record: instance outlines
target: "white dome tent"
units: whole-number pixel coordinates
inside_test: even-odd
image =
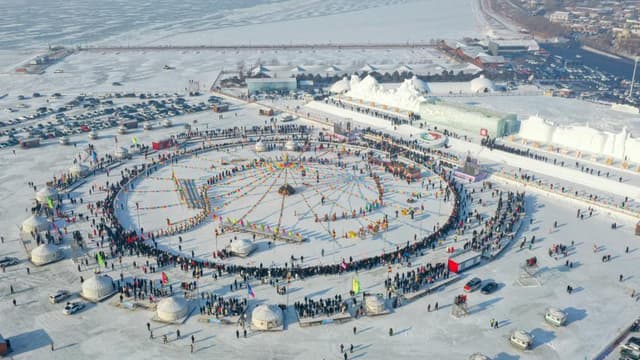
[[[260,331],[275,331],[284,329],[283,318],[284,318],[283,311],[277,305],[269,304],[262,304],[253,309],[251,316],[251,323],[252,329]]]
[[[120,147],[115,150],[114,155],[117,159],[123,159],[127,158],[129,153],[127,149],[123,147]]]
[[[51,263],[62,259],[62,253],[59,247],[55,245],[51,244],[42,244],[33,249],[30,254],[30,259],[33,264],[39,266]]]
[[[255,244],[251,240],[247,239],[239,239],[233,241],[229,246],[230,252],[234,255],[238,256],[243,257],[249,256],[255,249]]]
[[[265,152],[266,150],[266,146],[262,141],[258,141],[255,145],[255,151],[258,152]]]
[[[44,205],[48,204],[48,199],[50,198],[54,203],[57,201],[58,193],[56,189],[48,186],[47,186],[39,190],[36,194],[36,198],[37,202]]]
[[[189,304],[187,300],[183,297],[175,296],[171,296],[173,297],[166,298],[160,301],[157,306],[156,310],[157,320],[165,322],[178,322],[187,316],[189,312]]]
[[[296,151],[298,150],[298,146],[296,142],[292,140],[288,140],[285,144],[285,150],[290,151]]]
[[[22,223],[21,230],[25,233],[37,232],[41,232],[49,230],[50,223],[48,221],[45,217],[37,215],[33,215],[28,218]]]
[[[83,177],[87,175],[89,170],[88,166],[81,164],[74,164],[74,165],[70,167],[69,171],[72,176],[81,177]]]
[[[471,80],[470,83],[470,91],[477,94],[482,93],[486,93],[495,91],[495,87],[493,82],[485,77],[484,75],[480,75],[479,77]]]
[[[111,277],[107,275],[96,275],[93,277],[88,279],[83,282],[82,287],[81,296],[85,299],[94,302],[98,302],[103,300],[107,298],[115,293],[115,287],[113,281]]]

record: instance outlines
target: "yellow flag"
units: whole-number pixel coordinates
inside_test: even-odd
[[[360,291],[360,285],[359,281],[357,277],[354,277],[352,281],[352,290],[354,294],[358,294]]]

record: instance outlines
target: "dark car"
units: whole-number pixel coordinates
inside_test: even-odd
[[[17,258],[13,257],[2,257],[4,258],[0,258],[0,266],[11,266],[16,265],[21,261]]]
[[[467,292],[471,292],[476,290],[480,287],[481,283],[482,282],[480,278],[474,277],[465,284],[464,289]]]
[[[486,284],[482,286],[481,291],[482,294],[490,294],[497,290],[498,286],[499,285],[495,282],[490,280]]]

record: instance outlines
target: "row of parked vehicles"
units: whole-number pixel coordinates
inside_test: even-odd
[[[110,98],[80,95],[56,109],[45,107],[38,108],[36,113],[20,117],[5,123],[0,122],[0,136],[8,136],[6,140],[0,143],[0,148],[14,146],[20,143],[20,137],[26,138],[45,139],[57,138],[92,131],[116,127],[123,121],[131,121],[135,120],[140,122],[153,121],[162,118],[177,116],[189,113],[201,112],[210,109],[210,105],[202,101],[196,104],[189,103],[182,95],[176,94],[171,95],[165,94],[148,94],[143,97],[148,101],[116,105]],[[48,120],[21,126],[12,126],[31,120],[36,120],[44,117]],[[157,95],[166,98],[152,98]],[[219,100],[210,98],[209,102]]]

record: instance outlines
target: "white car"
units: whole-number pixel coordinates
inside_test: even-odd
[[[49,301],[53,304],[54,304],[58,303],[67,298],[71,296],[70,292],[66,290],[58,290],[53,294],[49,295]]]
[[[62,314],[69,315],[73,314],[79,311],[85,307],[85,303],[81,302],[67,302]]]

